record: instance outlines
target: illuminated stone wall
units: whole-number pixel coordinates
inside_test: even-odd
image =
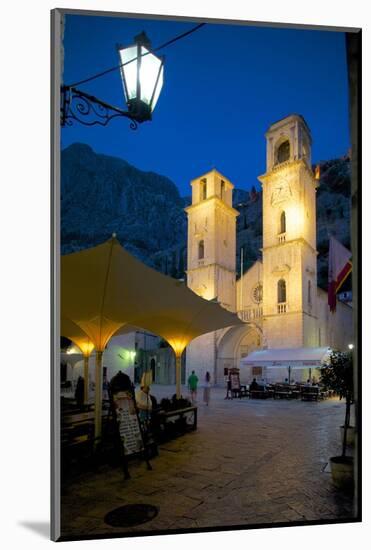
[[[256,261],[253,265],[236,283],[236,302],[238,311],[250,311],[263,306],[259,298],[261,298],[263,278],[263,265],[261,261]]]
[[[344,350],[352,340],[352,308],[339,302],[335,315],[329,312],[326,293],[317,287],[316,216],[316,189],[318,185],[311,168],[311,134],[303,118],[297,115],[292,115],[272,125],[267,132],[267,172],[260,177],[263,191],[263,239],[262,262],[258,261],[236,283],[235,268],[236,240],[235,235],[235,218],[237,213],[232,207],[232,184],[215,170],[192,181],[192,205],[186,209],[188,216],[188,286],[195,292],[206,299],[216,298],[226,308],[237,312],[246,323],[246,329],[237,327],[203,336],[193,341],[187,348],[187,377],[193,368],[203,382],[206,371],[211,373],[213,383],[224,384],[224,367],[238,366],[242,352],[249,352],[260,347],[269,348],[289,348],[327,346]],[[278,302],[278,283],[281,279],[286,282],[286,302]],[[204,241],[204,258],[199,258],[199,242]],[[262,302],[258,289],[262,284]],[[224,195],[220,188],[224,180]],[[206,196],[203,186],[206,179]]]
[[[200,386],[205,380],[206,371],[210,373],[212,384],[218,383],[216,369],[216,332],[211,332],[194,339],[187,347],[186,356],[186,383],[189,376],[193,370],[194,370],[199,379]]]
[[[315,202],[316,183],[309,164],[311,139],[309,130],[301,117],[294,115],[272,125],[266,134],[267,140],[267,172],[259,178],[263,187],[263,318],[263,332],[268,348],[301,347],[308,345],[316,345],[313,332],[315,323],[317,293],[316,260],[316,211]],[[280,303],[278,299],[278,289],[279,281],[284,281],[286,286],[286,300]],[[279,156],[279,149],[286,141],[287,145],[287,157],[282,160]],[[311,284],[310,295],[310,303],[308,303],[308,280]]]
[[[215,169],[191,181],[192,189],[192,205],[186,208],[188,219],[188,247],[187,270],[187,284],[195,293],[208,300],[217,299],[222,306],[231,311],[236,311],[236,275],[235,268],[236,246],[236,217],[239,212],[232,207],[232,196],[233,184]],[[216,333],[210,333],[194,340],[187,348],[186,374],[187,378],[193,369],[203,381],[207,370],[212,377],[213,383],[216,379]]]
[[[114,337],[110,340],[106,349],[103,354],[103,366],[107,367],[107,376],[109,380],[120,370],[126,374],[134,381],[134,373],[135,349],[136,333],[132,332],[127,334]]]
[[[109,380],[120,370],[129,376],[134,381],[134,359],[136,332],[125,334],[111,338],[103,355],[103,366],[107,368],[107,376]],[[68,372],[67,379],[76,382],[79,376],[84,377],[83,359],[81,358]],[[89,384],[95,381],[95,352],[93,351],[89,359]],[[75,345],[74,349],[77,354],[80,350]]]
[[[216,298],[227,309],[235,312],[236,302],[235,278],[236,230],[236,217],[239,212],[232,207],[232,194],[233,186],[231,182],[216,170],[212,171],[192,181],[192,205],[186,208],[188,219],[188,233],[187,282],[189,287],[197,294],[208,300]],[[203,242],[203,255],[199,252]],[[205,185],[206,190],[202,191]]]
[[[352,308],[339,302],[336,313],[331,315],[327,303],[327,293],[317,288],[316,233],[316,191],[317,183],[310,168],[310,134],[305,122],[301,117],[295,115],[286,118],[271,126],[267,133],[267,172],[260,178],[263,189],[263,263],[258,271],[255,263],[237,284],[237,297],[238,309],[241,310],[241,286],[243,299],[242,303],[243,315],[247,318],[253,314],[254,303],[250,295],[261,277],[263,281],[263,347],[278,348],[328,346],[345,350],[352,339]],[[280,279],[284,279],[286,283],[286,301],[279,312],[277,284]],[[288,140],[290,144],[288,158],[282,162],[277,162],[277,150],[282,143]],[[281,213],[285,212],[285,231],[282,232]]]

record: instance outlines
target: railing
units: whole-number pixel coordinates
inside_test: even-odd
[[[282,233],[278,235],[278,241],[280,244],[285,242],[286,240],[286,233]]]
[[[204,264],[204,261],[206,260],[203,259],[199,259],[198,261],[198,265],[201,266],[205,265]]]
[[[287,303],[279,303],[277,306],[277,310],[278,314],[282,314],[287,312]]]
[[[244,322],[248,322],[261,318],[263,314],[263,308],[261,307],[257,307],[253,308],[248,308],[237,312],[239,318]]]
[[[281,162],[276,161],[273,166],[272,169],[274,171],[278,170],[284,167],[289,165],[292,161],[297,159],[292,159],[290,158],[286,160],[280,163]]]

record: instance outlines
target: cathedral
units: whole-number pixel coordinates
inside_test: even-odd
[[[303,117],[293,114],[271,125],[266,133],[266,172],[259,177],[262,187],[263,209],[263,245],[260,259],[238,279],[236,271],[236,219],[239,213],[232,205],[233,183],[215,169],[191,181],[193,202],[186,210],[188,219],[187,284],[197,294],[208,300],[216,300],[225,308],[238,314],[244,325],[221,330],[204,335],[191,342],[186,351],[186,377],[194,369],[201,382],[208,371],[214,384],[224,384],[226,370],[233,367],[243,367],[249,357],[259,357],[258,350],[268,350],[271,363],[287,367],[282,360],[283,350],[294,359],[299,356],[310,365],[312,357],[321,353],[328,348],[345,349],[352,340],[352,307],[339,301],[335,312],[330,312],[327,303],[327,293],[317,286],[316,213],[316,190],[319,183],[312,171],[311,158],[311,133]],[[251,379],[252,374],[261,375],[262,371],[252,360],[251,369],[241,368],[241,378]],[[300,378],[305,379],[310,369],[301,369]]]
[[[191,371],[195,369],[201,384],[209,371],[213,385],[224,385],[228,368],[239,367],[241,382],[250,382],[253,376],[263,378],[268,381],[284,381],[288,368],[301,361],[301,366],[308,365],[307,369],[296,369],[295,381],[307,379],[311,369],[328,348],[346,349],[352,341],[353,310],[351,306],[338,300],[335,313],[330,312],[327,301],[327,293],[317,286],[316,217],[316,192],[319,182],[312,172],[310,131],[302,116],[292,115],[271,125],[266,134],[266,172],[259,177],[262,187],[263,212],[262,219],[263,245],[258,258],[249,270],[237,278],[236,267],[236,220],[239,213],[232,205],[233,183],[215,169],[191,181],[193,202],[185,209],[188,218],[187,269],[187,283],[190,289],[207,300],[215,300],[223,307],[238,314],[244,324],[209,333],[193,340],[187,347],[182,359],[182,384],[186,382]],[[139,382],[144,371],[151,369],[154,383],[175,385],[174,353],[171,348],[161,347],[159,337],[139,329],[134,332],[113,337],[108,345],[104,355],[104,378],[110,379],[119,370],[124,370],[135,382]],[[75,379],[82,371],[82,363],[79,351],[75,349],[76,365],[72,366],[73,351],[71,347],[65,369],[65,380]],[[272,366],[268,372],[264,363]]]

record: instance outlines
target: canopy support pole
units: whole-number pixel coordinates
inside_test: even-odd
[[[94,435],[96,440],[101,437],[102,425],[102,386],[103,382],[102,373],[102,359],[103,351],[96,351],[95,372],[95,431]],[[94,442],[97,443],[97,441]]]
[[[181,354],[176,354],[176,394],[177,398],[180,398],[181,396]]]
[[[84,403],[87,404],[89,400],[89,357],[88,355],[84,355]]]

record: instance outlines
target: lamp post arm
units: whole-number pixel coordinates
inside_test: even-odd
[[[61,86],[61,126],[71,125],[75,121],[87,126],[92,126],[97,125],[106,126],[113,118],[122,117],[130,119],[130,128],[134,130],[137,129],[139,123],[144,121],[142,117],[134,112],[125,111],[108,103],[103,101],[98,98],[71,86]]]

